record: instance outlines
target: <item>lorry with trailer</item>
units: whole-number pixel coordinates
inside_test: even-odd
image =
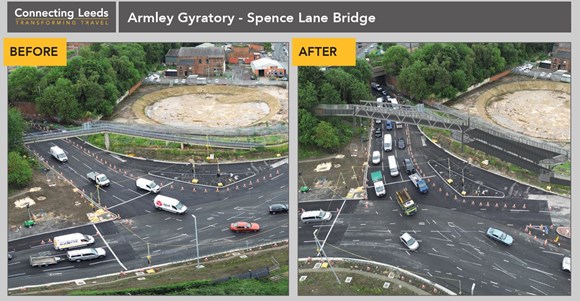
[[[417,211],[417,207],[415,203],[409,194],[406,188],[404,188],[404,189],[396,191],[396,198],[397,202],[403,211],[404,214],[408,216],[414,215]]]
[[[385,196],[386,194],[385,186],[384,186],[382,173],[380,170],[371,173],[371,179],[373,183],[376,195],[379,197]]]
[[[409,177],[411,181],[419,191],[419,192],[423,193],[427,193],[428,191],[428,186],[425,181],[418,173],[414,173],[414,174],[409,175]]]
[[[61,261],[65,260],[65,258],[57,256],[49,255],[47,256],[31,256],[30,259],[30,265],[33,267],[47,266],[56,264]]]
[[[91,172],[87,174],[87,177],[88,179],[101,187],[109,186],[110,185],[110,181],[107,177],[106,175],[96,172]]]

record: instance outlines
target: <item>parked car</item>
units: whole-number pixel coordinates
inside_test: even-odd
[[[565,256],[562,261],[562,270],[564,271],[571,272],[571,258],[567,256]]]
[[[272,204],[274,205],[270,205],[268,210],[270,214],[284,213],[288,213],[288,204]]]
[[[261,229],[260,228],[259,224],[255,223],[246,222],[240,221],[241,222],[237,222],[230,224],[230,230],[236,232],[236,233],[245,232],[257,232]]]
[[[401,233],[400,238],[401,242],[410,250],[412,251],[416,251],[419,247],[419,243],[408,233],[406,232],[402,234]]]
[[[510,247],[513,243],[513,238],[509,235],[501,230],[490,227],[487,231],[486,234],[490,239],[497,241],[504,244]]]
[[[397,147],[400,149],[405,149],[405,142],[404,138],[399,138],[397,141]]]
[[[381,155],[380,151],[373,151],[372,156],[372,163],[375,164],[379,164],[381,161]]]
[[[393,121],[389,120],[387,120],[385,124],[385,128],[388,132],[389,131],[393,130],[394,126],[394,125]]]

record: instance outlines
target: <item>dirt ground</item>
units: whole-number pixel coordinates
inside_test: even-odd
[[[258,125],[267,121],[269,125],[282,124],[288,124],[288,90],[276,86],[242,87],[226,85],[207,85],[205,86],[183,86],[168,88],[161,88],[157,86],[143,86],[133,95],[124,100],[110,119],[117,122],[138,123],[154,123],[185,127],[192,125],[212,128],[219,127],[226,127],[233,128]]]
[[[532,80],[528,77],[516,75],[510,75],[495,82],[491,83],[467,93],[457,99],[445,104],[454,108],[477,116],[510,130],[534,137],[565,143],[569,143],[571,126],[570,119],[571,114],[570,91],[570,84],[544,80]]]
[[[59,229],[85,224],[90,222],[86,214],[92,212],[92,207],[88,204],[84,202],[79,193],[74,192],[73,187],[61,178],[50,173],[40,170],[36,170],[33,174],[33,181],[29,188],[24,190],[11,192],[8,198],[8,238],[9,240]],[[30,206],[31,217],[36,221],[34,227],[28,228],[23,226],[23,222],[29,219],[28,211],[23,200],[27,198],[35,203]],[[22,208],[18,208],[16,204],[21,205]]]
[[[299,186],[308,186],[311,190],[307,193],[302,193],[299,197],[301,201],[308,200],[315,200],[337,198],[362,196],[366,191],[361,187],[364,187],[364,172],[366,168],[368,141],[363,141],[359,138],[354,138],[350,144],[335,155],[317,159],[307,160],[303,160],[299,162]]]

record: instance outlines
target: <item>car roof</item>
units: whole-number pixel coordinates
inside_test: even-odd
[[[403,239],[407,241],[413,237],[408,233],[406,232],[402,234],[401,237]]]

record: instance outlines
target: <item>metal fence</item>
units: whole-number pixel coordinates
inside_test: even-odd
[[[570,77],[563,76],[563,73],[557,71],[553,71],[546,69],[521,69],[517,67],[512,69],[512,73],[525,76],[530,77],[534,79],[542,79],[546,80],[566,82],[570,83]]]

